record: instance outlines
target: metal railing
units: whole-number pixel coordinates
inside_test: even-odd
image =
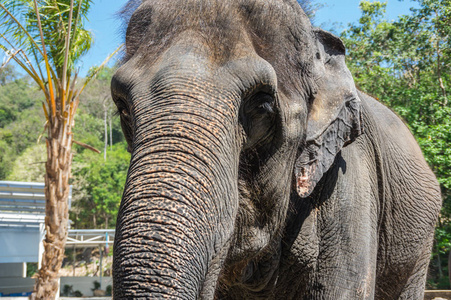
[[[93,247],[104,246],[108,247],[113,245],[114,241],[115,229],[90,229],[88,230],[68,230],[68,236],[66,244],[66,247],[73,247],[78,248]]]
[[[0,211],[3,212],[24,213],[41,214],[45,214],[45,196],[44,189],[45,185],[44,183],[26,182],[0,181]],[[70,209],[72,196],[72,186],[70,186],[68,204]]]

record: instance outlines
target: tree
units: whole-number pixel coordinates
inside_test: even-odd
[[[37,101],[41,99],[35,95],[35,88],[31,88],[29,77],[23,76],[18,73],[12,65],[8,65],[0,69],[0,128],[3,128],[17,119],[17,115],[24,110],[33,107]]]
[[[102,147],[102,141],[109,140],[109,146],[106,153],[107,159],[94,154],[75,144],[76,153],[73,166],[74,174],[72,182],[73,188],[72,207],[70,213],[70,219],[74,221],[73,228],[113,228],[115,224],[115,217],[118,209],[127,172],[127,166],[131,155],[126,151],[127,147],[122,132],[119,117],[113,115],[112,107],[108,107],[109,130],[105,131],[104,99],[112,103],[110,92],[110,84],[114,69],[105,67],[96,77],[84,91],[84,98],[80,105],[79,112],[76,117],[77,126],[74,130],[74,134],[81,137],[83,142],[98,148]]]
[[[12,172],[7,178],[7,180],[18,181],[38,182],[42,182],[45,173],[44,170],[44,166],[46,158],[45,148],[45,144],[35,144],[32,146],[27,148],[14,162],[12,168]]]
[[[365,1],[360,2],[362,14],[358,24],[350,24],[349,28],[341,34],[348,50],[347,63],[353,74],[356,84],[364,91],[368,91],[390,107],[406,121],[418,142],[427,161],[436,175],[441,186],[444,204],[436,231],[433,258],[431,266],[437,275],[432,278],[431,287],[449,288],[447,272],[448,252],[451,246],[451,110],[449,99],[451,75],[448,71],[451,66],[451,0],[417,0],[420,8],[411,10],[411,15],[400,16],[396,21],[386,21],[384,17],[386,4],[378,1],[373,2]]]
[[[64,256],[64,249],[67,236],[69,179],[72,160],[72,143],[77,143],[73,138],[74,119],[81,93],[96,72],[92,73],[81,86],[76,84],[77,76],[73,66],[79,58],[89,50],[91,43],[91,34],[83,27],[92,0],[6,0],[0,3],[0,47],[5,53],[7,57],[6,63],[12,60],[20,66],[33,80],[46,97],[42,105],[46,121],[45,125],[47,156],[45,171],[46,216],[45,222],[46,234],[44,244],[45,251],[42,260],[42,266],[38,273],[36,281],[34,297],[40,299],[54,299],[58,286],[57,276]]]
[[[13,65],[8,65],[0,70],[0,180],[4,180],[9,176],[13,169],[13,164],[15,160],[26,148],[35,143],[42,131],[42,126],[46,119],[39,113],[42,108],[38,107],[37,103],[44,99],[43,95],[36,95],[36,88],[31,85],[30,78],[22,75],[17,72]]]
[[[104,122],[104,158],[106,161],[107,149],[108,145],[113,146],[113,126],[112,121],[114,112],[117,111],[111,97],[110,83],[115,69],[106,67],[96,76],[96,78],[85,93],[85,97],[84,106],[89,113],[97,118],[103,118]]]
[[[35,144],[39,136],[42,132],[42,126],[46,120],[40,113],[40,107],[32,107],[17,114],[15,112],[15,121],[7,124],[6,126],[0,129],[0,179],[6,179],[13,170],[13,164],[17,157],[20,155],[31,146]],[[43,180],[43,175],[41,180]]]
[[[17,74],[15,71],[13,66],[12,65],[8,65],[3,68],[0,69],[0,86],[3,86],[8,83],[13,81],[17,78]]]
[[[115,217],[117,214],[127,173],[130,155],[127,151],[127,145],[124,141],[113,145],[112,150],[108,150],[108,158],[105,162],[104,157],[85,151],[76,156],[74,160],[74,168],[76,170],[73,183],[74,185],[74,195],[72,201],[71,218],[74,222],[74,228],[114,228],[115,224]]]

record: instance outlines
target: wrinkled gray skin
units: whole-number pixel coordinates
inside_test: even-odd
[[[313,28],[295,0],[147,0],[137,8],[128,23],[125,61],[112,79],[112,92],[132,154],[128,176],[118,218],[114,252],[114,298],[223,299],[422,299],[435,222],[440,208],[440,193],[435,177],[423,159],[420,149],[404,124],[389,110],[372,98],[357,91],[344,61],[345,50],[341,41],[329,33]]]

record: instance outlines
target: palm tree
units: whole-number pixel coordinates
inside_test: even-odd
[[[54,299],[58,288],[58,273],[61,267],[67,235],[68,221],[68,205],[69,181],[72,159],[72,144],[76,143],[89,148],[89,146],[78,142],[73,139],[74,116],[77,109],[82,91],[104,64],[117,52],[119,48],[79,86],[77,83],[77,73],[74,69],[75,62],[91,48],[92,34],[83,27],[92,0],[3,0],[0,4],[0,49],[4,51],[7,58],[2,68],[11,60],[16,62],[36,83],[45,96],[45,101],[42,105],[46,120],[45,124],[47,153],[45,180],[46,210],[45,226],[46,232],[42,262],[35,285],[34,295],[35,299]]]

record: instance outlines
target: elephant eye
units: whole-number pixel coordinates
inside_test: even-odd
[[[115,115],[117,115],[124,119],[129,120],[130,119],[130,115],[128,111],[128,108],[121,102],[116,102],[116,106],[117,110],[116,109]]]
[[[117,110],[118,108],[117,115],[119,115],[121,120],[127,127],[131,127],[131,125],[132,121],[131,116],[127,108],[119,106],[118,105]]]
[[[242,124],[248,138],[245,148],[252,147],[266,140],[273,135],[277,111],[275,96],[272,96],[270,93],[259,91],[244,99],[241,109],[240,118]]]
[[[274,105],[275,103],[274,97],[266,93],[262,92],[257,92],[259,93],[254,94],[249,101],[250,103],[248,112],[252,115],[257,114],[255,115],[273,114],[275,111]]]
[[[120,108],[119,113],[123,118],[128,119],[130,118],[130,116],[127,110],[125,109],[121,109]]]
[[[258,110],[263,113],[274,113],[274,108],[273,103],[266,102],[258,106]]]
[[[128,144],[128,148],[127,151],[131,153],[131,147],[133,138],[133,134],[132,119],[127,106],[124,102],[124,101],[113,96],[114,101],[116,105],[117,110],[114,115],[119,115],[121,121],[121,125],[124,136]]]
[[[121,95],[120,95],[113,93],[112,96],[114,97],[112,97],[117,109],[115,114],[120,116],[121,118],[130,119],[130,115],[129,110],[127,103],[127,100]]]

